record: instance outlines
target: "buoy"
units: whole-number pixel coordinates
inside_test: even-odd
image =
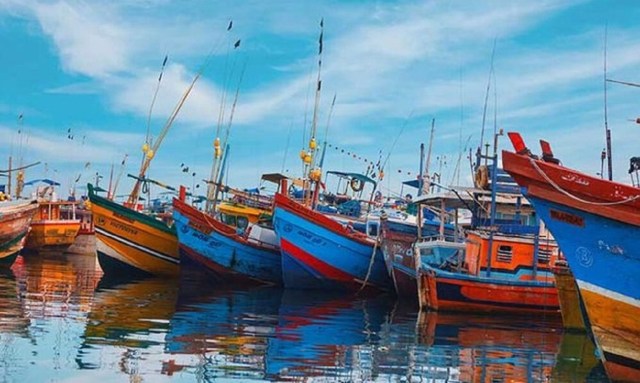
[[[321,174],[321,170],[317,168],[314,169],[309,172],[309,177],[312,181],[317,182],[320,180]]]
[[[142,151],[143,153],[147,153],[149,151],[149,147],[148,143],[144,143],[142,147]]]
[[[315,138],[311,138],[311,139],[309,143],[309,147],[311,150],[315,150],[317,146],[317,144]]]

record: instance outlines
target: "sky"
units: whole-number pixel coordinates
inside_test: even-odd
[[[26,180],[47,177],[61,182],[65,190],[94,181],[101,174],[100,186],[107,186],[113,164],[115,177],[122,171],[117,194],[128,194],[133,183],[125,174],[138,172],[148,125],[151,136],[157,138],[192,79],[201,74],[152,161],[149,177],[173,185],[201,186],[210,173],[214,140],[219,126],[230,126],[227,183],[237,187],[255,187],[262,173],[281,172],[300,177],[303,167],[298,154],[308,139],[316,109],[318,142],[329,142],[323,169],[364,172],[368,163],[380,161],[386,168],[380,187],[384,193],[399,193],[401,181],[415,179],[419,166],[419,143],[428,144],[432,119],[436,119],[430,170],[441,174],[442,184],[472,184],[467,150],[479,146],[484,119],[484,142],[492,141],[494,129],[520,132],[534,152],[539,152],[538,139],[547,139],[564,164],[595,175],[601,168],[600,155],[605,143],[604,95],[605,29],[607,78],[640,83],[640,5],[634,1],[549,1],[521,2],[493,1],[317,1],[210,1],[122,0],[117,2],[0,0],[0,135],[0,169],[5,169],[9,155],[20,163],[42,162],[27,171]],[[609,82],[607,86],[607,121],[612,133],[614,178],[627,182],[628,158],[636,154],[640,89]],[[314,109],[321,18],[323,22],[322,83],[318,108]],[[165,55],[168,59],[149,121],[149,112]],[[506,136],[499,138],[499,148],[511,148]],[[231,123],[231,108],[237,90],[238,99]]]

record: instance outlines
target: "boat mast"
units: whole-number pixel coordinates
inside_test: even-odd
[[[214,50],[212,50],[206,58],[204,63],[194,77],[192,81],[174,108],[170,116],[167,120],[163,128],[152,146],[147,144],[143,145],[143,160],[138,177],[130,194],[128,200],[129,206],[135,206],[138,200],[141,186],[145,178],[145,175],[152,160],[171,127],[174,121],[194,87],[206,68],[213,54]]]
[[[604,99],[604,120],[606,143],[606,152],[607,160],[608,178],[611,182],[613,173],[612,166],[612,155],[611,136],[611,132],[608,126],[607,97],[607,27],[605,24],[604,46],[603,77]]]
[[[421,173],[421,177],[424,177],[424,181],[422,183],[422,189],[423,189],[421,194],[428,194],[430,189],[430,164],[432,149],[433,142],[434,138],[435,122],[435,118],[432,118],[432,122],[431,126],[430,137],[425,168],[425,173],[423,176]]]
[[[311,182],[315,180],[316,182],[320,182],[319,173],[322,172],[315,168],[317,156],[317,143],[316,139],[318,114],[321,92],[321,76],[322,62],[323,40],[323,31],[324,23],[322,17],[320,23],[320,28],[318,58],[317,86],[316,88],[314,106],[308,151],[304,158],[305,167],[303,175],[303,180],[306,179],[303,189],[304,193],[303,198],[304,204],[308,206],[313,203],[313,198],[311,195]]]

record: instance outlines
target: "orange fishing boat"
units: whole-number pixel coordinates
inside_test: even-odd
[[[80,221],[76,216],[76,210],[77,202],[73,201],[63,201],[59,200],[53,187],[61,185],[58,183],[49,179],[33,180],[24,184],[26,186],[44,182],[47,186],[37,188],[36,195],[38,202],[38,209],[31,223],[31,230],[27,238],[25,248],[31,250],[59,250],[63,251],[69,247],[75,240],[80,228]]]

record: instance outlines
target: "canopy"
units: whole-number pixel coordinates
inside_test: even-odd
[[[24,186],[28,186],[33,185],[39,183],[43,183],[47,184],[51,186],[60,186],[60,183],[57,182],[49,179],[36,179],[24,183]]]
[[[262,175],[261,179],[270,182],[277,184],[281,184],[279,183],[284,179],[288,179],[289,177],[280,173],[268,173]]]
[[[363,182],[367,182],[373,184],[374,186],[378,183],[372,179],[362,174],[356,173],[343,172],[335,171],[327,171],[326,175],[331,174],[332,174],[342,178],[355,179],[357,179]]]

